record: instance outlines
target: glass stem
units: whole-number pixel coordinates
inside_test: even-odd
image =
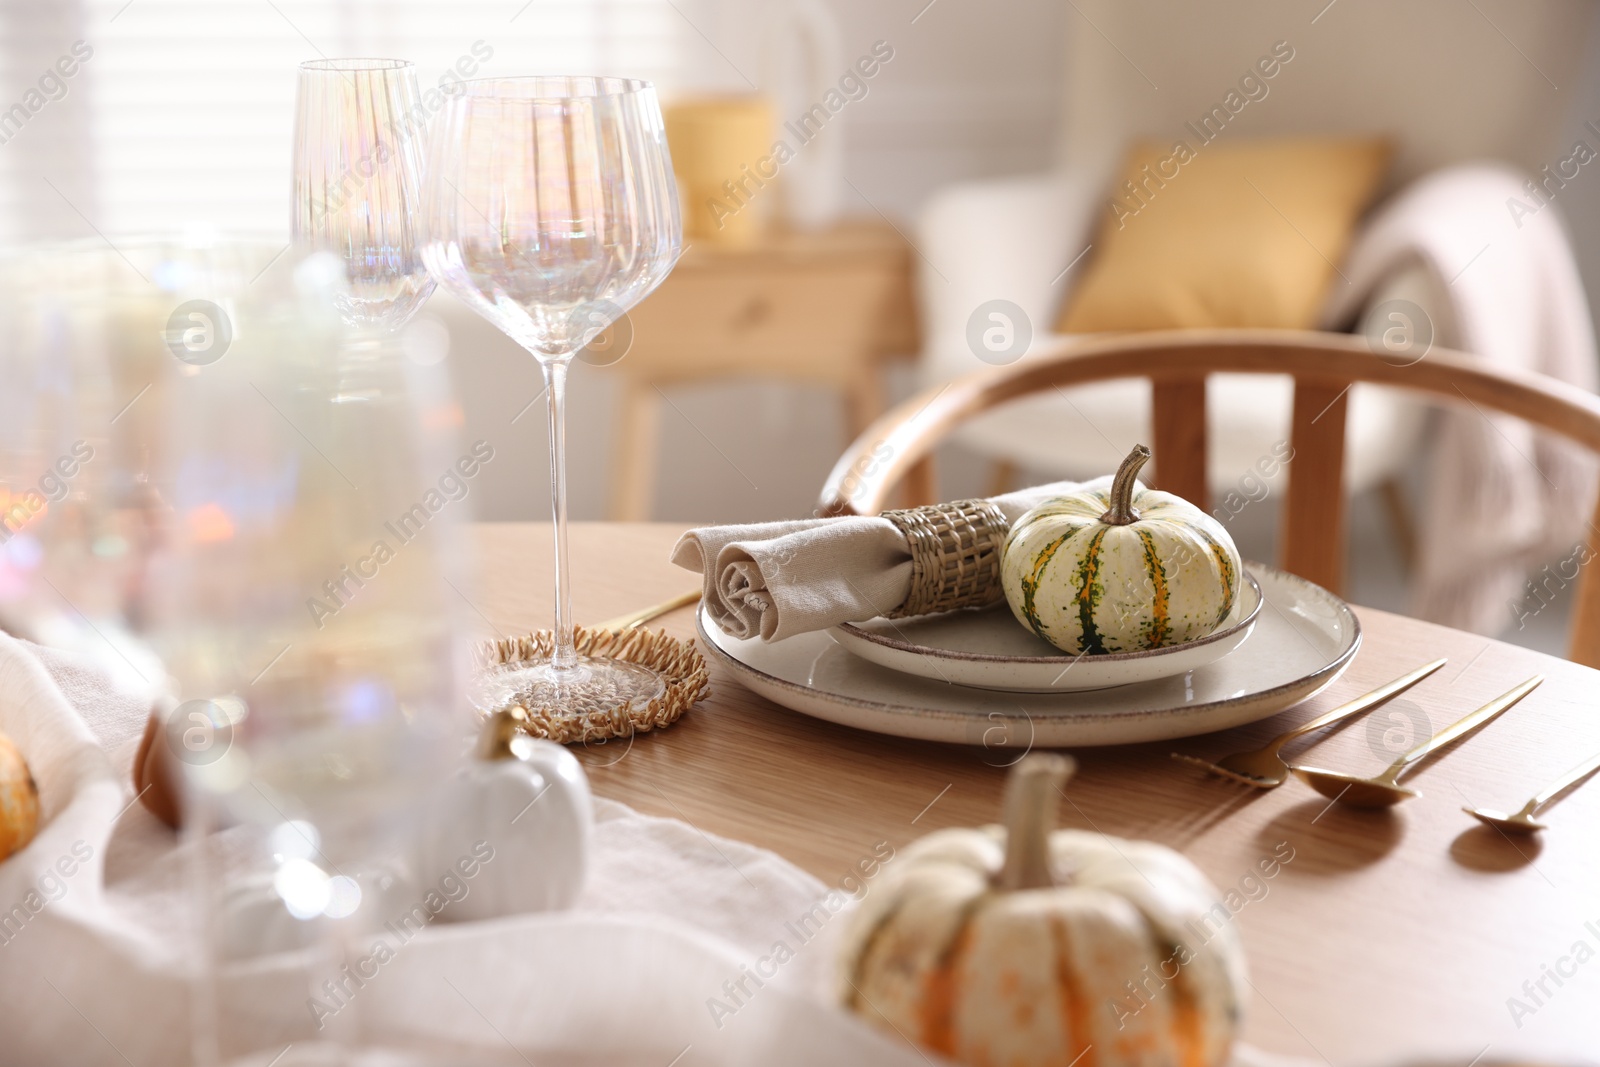
[[[578,658],[574,648],[568,551],[565,426],[565,391],[569,360],[540,360],[545,379],[548,407],[551,500],[554,533],[554,650],[550,666],[558,670],[575,668]]]

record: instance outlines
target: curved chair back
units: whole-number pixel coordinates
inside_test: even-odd
[[[937,500],[930,454],[952,428],[983,411],[1035,392],[1111,379],[1144,378],[1151,382],[1155,483],[1206,508],[1206,378],[1222,372],[1289,375],[1294,381],[1289,484],[1280,536],[1279,565],[1335,591],[1342,586],[1345,549],[1345,495],[1342,490],[1347,393],[1355,382],[1416,390],[1452,403],[1508,414],[1600,453],[1600,397],[1544,376],[1493,369],[1465,354],[1435,348],[1418,362],[1400,365],[1378,356],[1361,336],[1294,331],[1242,330],[1183,330],[1146,333],[1066,345],[1055,353],[996,370],[976,373],[914,396],[873,423],[839,459],[826,481],[820,500],[821,514],[875,514],[888,504],[891,492],[903,481],[912,505]],[[1587,573],[1581,575],[1568,657],[1600,667],[1600,585]],[[1600,512],[1590,524],[1590,549],[1599,548]]]

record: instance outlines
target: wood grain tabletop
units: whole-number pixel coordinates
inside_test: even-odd
[[[1525,1058],[1555,1064],[1600,1064],[1600,779],[1549,811],[1543,837],[1511,839],[1464,814],[1464,804],[1512,809],[1600,747],[1600,672],[1493,640],[1373,610],[1360,609],[1363,643],[1347,673],[1316,698],[1258,724],[1174,742],[1075,750],[1079,766],[1058,816],[1063,826],[1161,842],[1186,854],[1221,890],[1248,950],[1254,994],[1244,1036],[1256,1049],[1333,1065],[1426,1062],[1467,1067]],[[877,735],[808,718],[753,694],[712,664],[712,696],[663,733],[575,748],[599,795],[773,850],[835,886],[884,840],[899,848],[934,828],[994,822],[1007,766],[1018,749],[937,744]],[[1358,811],[1331,804],[1296,780],[1265,793],[1223,782],[1169,758],[1174,750],[1211,758],[1249,747],[1442,654],[1451,660],[1442,670],[1368,717],[1290,745],[1286,758],[1374,774],[1401,752],[1535,673],[1547,676],[1542,687],[1475,736],[1445,751],[1406,780],[1424,795],[1390,811]],[[694,589],[699,577],[670,565],[666,556],[683,525],[592,523],[572,527],[576,619],[601,620]],[[463,613],[487,634],[511,635],[550,625],[551,537],[546,524],[480,524],[473,529],[479,575]],[[683,638],[695,634],[692,611],[684,608],[651,624]],[[1268,879],[1260,861],[1282,859]]]

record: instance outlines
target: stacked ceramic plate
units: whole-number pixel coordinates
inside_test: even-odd
[[[1321,587],[1275,568],[1247,564],[1243,591],[1228,618],[1208,637],[1169,648],[1122,654],[1070,656],[1019,626],[1004,603],[988,609],[896,620],[881,618],[770,643],[729,637],[700,614],[699,631],[707,647],[751,689],[786,707],[827,720],[891,735],[995,747],[1076,746],[1152,741],[1209,732],[1265,718],[1315,694],[1341,674],[1360,644],[1360,626],[1349,605]]]

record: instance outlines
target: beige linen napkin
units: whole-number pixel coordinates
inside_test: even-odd
[[[673,564],[703,573],[703,600],[709,617],[725,632],[740,639],[760,638],[771,641],[885,614],[905,602],[911,583],[911,554],[904,536],[887,518],[855,516],[696,528],[685,533],[671,552]],[[1083,483],[1061,481],[991,498],[1010,523],[1047,498],[1081,490],[1109,488],[1110,476]]]

